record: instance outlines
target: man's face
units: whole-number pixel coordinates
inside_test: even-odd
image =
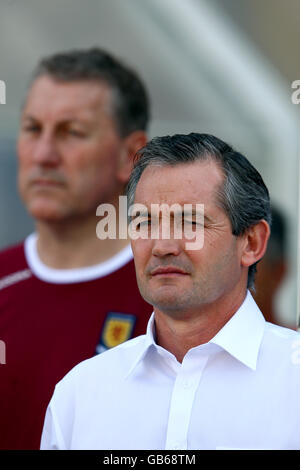
[[[32,85],[22,114],[20,134],[18,140],[19,172],[19,191],[31,215],[38,220],[59,221],[88,214],[94,214],[98,205],[104,202],[112,202],[121,190],[121,184],[118,178],[118,172],[124,143],[118,134],[112,113],[111,92],[107,85],[91,81],[59,82],[48,76],[40,76]]]
[[[151,204],[160,204],[164,203],[170,205],[177,203],[184,207],[184,204],[204,204],[204,243],[203,249],[192,251],[186,250],[186,238],[176,239],[171,235],[170,239],[150,239],[152,238],[132,240],[132,247],[135,261],[138,284],[143,297],[151,304],[160,310],[173,316],[177,316],[186,313],[196,311],[203,306],[212,304],[229,295],[235,290],[241,292],[241,286],[245,288],[247,276],[247,270],[241,266],[242,246],[242,238],[233,236],[229,219],[222,209],[216,204],[216,191],[223,181],[222,172],[214,162],[208,161],[161,167],[150,166],[143,173],[136,189],[135,203],[140,203],[145,205],[150,213]],[[196,226],[194,230],[202,230],[203,227]],[[187,222],[195,223],[195,219]]]

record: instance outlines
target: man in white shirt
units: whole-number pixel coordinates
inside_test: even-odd
[[[253,288],[256,264],[264,256],[270,232],[270,203],[268,191],[260,175],[245,157],[214,136],[194,134],[155,138],[141,150],[128,186],[128,205],[139,204],[130,223],[137,279],[141,294],[154,308],[146,334],[80,364],[71,371],[57,386],[47,411],[41,445],[42,449],[294,449],[300,448],[299,430],[300,426],[299,388],[300,384],[300,337],[298,333],[267,323],[255,303],[249,289]],[[167,219],[172,221],[168,237],[163,227]],[[181,220],[181,237],[174,229]],[[192,246],[193,238],[199,245]]]

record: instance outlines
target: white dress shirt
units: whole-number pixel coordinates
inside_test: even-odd
[[[300,449],[300,333],[265,322],[249,291],[245,301],[234,315],[211,341],[189,350],[180,364],[172,354],[155,343],[154,334],[154,314],[150,319],[146,334],[122,344],[78,365],[57,385],[47,411],[40,449],[152,449],[181,449]]]

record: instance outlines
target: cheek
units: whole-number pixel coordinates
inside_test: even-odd
[[[220,275],[223,279],[229,282],[236,280],[240,276],[241,272],[241,265],[238,253],[235,244],[230,247],[224,247],[219,251],[218,256],[215,263],[215,269],[216,275]]]
[[[96,203],[97,205],[101,203],[110,203],[117,190],[115,182],[115,178],[113,174],[108,174],[98,169],[88,166],[90,167],[83,168],[73,173],[69,181],[69,186],[71,190],[88,203]]]
[[[151,249],[151,241],[147,240],[140,239],[136,240],[131,240],[131,245],[134,257],[134,259],[136,270],[138,275],[142,275],[151,257],[152,250]]]
[[[17,153],[18,157],[17,162],[18,166],[17,173],[17,183],[20,192],[22,196],[25,190],[26,192],[28,178],[32,166],[30,156],[30,152],[26,151],[24,147],[24,146],[19,144],[17,147]]]
[[[224,240],[217,240],[212,237],[206,236],[204,240],[204,245],[200,250],[190,251],[187,252],[193,266],[197,268],[200,272],[207,276],[211,273],[216,276],[223,276],[225,272],[228,276],[230,272],[236,270],[238,266],[238,259],[237,250],[235,244],[230,240],[222,239]]]
[[[113,184],[113,182],[117,169],[116,157],[112,154],[103,154],[104,148],[99,152],[91,151],[88,147],[85,151],[81,151],[80,155],[76,159],[76,154],[71,155],[71,157],[68,161],[68,173],[73,174],[73,178],[77,177],[79,181],[82,181],[82,184],[93,184],[99,187]]]
[[[23,170],[22,171],[31,166],[31,159],[30,157],[32,154],[31,146],[27,143],[21,140],[19,140],[17,144],[17,149],[16,147],[18,159],[18,164],[19,170]]]

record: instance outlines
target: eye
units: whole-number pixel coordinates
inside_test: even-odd
[[[195,226],[199,224],[197,222],[196,220],[188,219],[184,219],[184,223],[186,224],[195,225]]]
[[[22,127],[22,131],[28,133],[36,133],[40,132],[41,129],[40,126],[32,124],[28,124],[23,126]]]
[[[184,228],[185,226],[187,230],[189,228],[193,231],[197,231],[203,229],[204,227],[203,221],[195,219],[184,219]]]
[[[85,136],[85,133],[83,131],[76,129],[69,129],[68,133],[73,136],[81,138]]]
[[[141,221],[135,226],[138,228],[147,227],[151,225],[151,221],[150,219],[146,219]]]
[[[70,133],[74,135],[76,135],[80,137],[82,137],[86,134],[80,129],[70,129]]]

